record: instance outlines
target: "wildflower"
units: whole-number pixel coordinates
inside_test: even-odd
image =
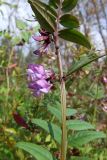
[[[46,77],[46,75],[44,67],[42,65],[34,64],[29,64],[28,67],[27,71],[28,79],[28,80],[35,81],[39,79],[45,79]]]
[[[51,81],[52,80],[54,76],[54,72],[51,70],[45,70],[45,69],[42,65],[34,64],[29,64],[28,67],[27,71],[29,84],[28,83],[28,87],[32,90],[34,96],[39,96],[43,93],[48,93],[53,85]]]
[[[41,96],[42,93],[48,93],[52,86],[53,85],[45,80],[39,80],[35,82],[30,82],[28,86],[32,91],[34,96]]]
[[[45,53],[48,49],[49,45],[51,42],[50,33],[43,29],[42,29],[39,31],[40,35],[41,36],[33,36],[33,38],[34,40],[39,42],[43,42],[40,48],[39,49],[34,51],[34,54],[38,55],[42,55],[40,54]]]

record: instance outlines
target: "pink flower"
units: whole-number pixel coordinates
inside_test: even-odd
[[[33,36],[33,39],[36,41],[40,41],[38,42],[43,41],[44,41],[48,39],[50,37],[46,36]]]
[[[43,42],[43,43],[39,49],[34,51],[34,54],[38,55],[42,55],[42,53],[45,53],[48,49],[48,47],[51,42],[50,33],[43,29],[42,29],[38,32],[40,32],[40,36],[33,36],[33,38],[34,40],[39,42]]]
[[[29,84],[28,83],[28,87],[32,90],[34,96],[39,96],[43,93],[48,93],[53,85],[51,82],[51,81],[54,76],[54,72],[51,70],[45,70],[43,66],[41,65],[33,64],[29,64],[28,67],[27,71]]]
[[[46,75],[44,67],[42,65],[34,64],[29,64],[28,66],[27,73],[29,82],[31,79],[31,81],[35,81],[39,79],[45,79],[46,77]]]
[[[38,80],[35,82],[33,82],[29,83],[29,87],[32,91],[34,96],[41,96],[42,93],[48,93],[50,90],[52,86],[53,85],[49,82],[46,82],[48,81],[41,79],[43,80]]]

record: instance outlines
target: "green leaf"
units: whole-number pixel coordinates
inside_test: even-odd
[[[77,71],[83,67],[96,60],[105,56],[105,55],[98,56],[95,54],[92,53],[81,57],[80,60],[79,60],[75,62],[74,63],[69,70],[67,75],[71,75],[73,73]]]
[[[88,48],[89,50],[91,47],[91,46],[89,42],[85,36],[81,33],[78,31],[74,29],[63,29],[65,30],[60,30],[59,32],[59,36],[65,40],[76,43]]]
[[[67,14],[63,15],[60,19],[61,26],[62,25],[65,27],[71,28],[75,28],[79,27],[79,22],[77,18],[76,17],[69,14]]]
[[[42,28],[46,29],[47,31],[53,33],[55,29],[55,20],[54,13],[56,12],[52,12],[53,10],[53,9],[49,7],[49,6],[42,2],[41,2],[38,0],[34,1],[36,0],[29,0],[30,6],[31,4],[32,9],[36,16],[36,17]]]
[[[61,111],[58,109],[54,107],[50,107],[49,105],[48,110],[48,112],[49,110],[51,114],[52,113],[61,123]],[[71,116],[77,113],[78,112],[74,109],[67,108],[67,116]]]
[[[77,110],[69,108],[67,108],[67,116],[72,116],[76,114],[77,112]]]
[[[60,2],[60,0],[49,0],[49,5],[53,6],[54,8],[58,8],[58,6]]]
[[[47,108],[50,113],[52,113],[61,123],[61,111],[58,109],[57,108],[48,106],[48,108]]]
[[[46,149],[41,146],[34,144],[26,142],[20,142],[16,144],[16,147],[20,147],[19,148],[24,150],[31,154],[33,156],[38,160],[53,160],[53,158],[50,152]]]
[[[21,40],[21,38],[17,36],[18,37],[14,37],[12,40],[12,44],[14,45],[18,44]]]
[[[73,157],[69,160],[90,160],[90,158],[86,157],[82,157],[78,156],[80,157],[75,156],[71,156]]]
[[[54,139],[60,144],[61,142],[61,131],[60,127],[59,127],[56,125],[50,122],[44,121],[46,120],[37,119],[33,119],[32,122],[33,123],[37,125],[49,133],[52,137]]]
[[[28,32],[22,32],[21,35],[22,39],[26,40],[25,41],[25,42],[29,42],[28,41],[30,37],[30,33]]]
[[[64,0],[64,2],[62,4],[62,11],[67,12],[71,11],[74,7],[75,9],[75,7],[77,4],[78,0]]]
[[[75,147],[79,147],[88,143],[91,141],[92,141],[99,138],[105,138],[106,136],[103,132],[91,131],[81,131],[76,134],[72,136],[69,136],[68,141],[70,146]]]
[[[22,30],[26,29],[27,25],[26,23],[21,20],[16,20],[16,24],[17,28],[20,28],[18,29]]]
[[[55,157],[53,157],[53,160],[59,160]]]
[[[105,97],[105,89],[103,85],[98,84],[94,84],[92,87],[91,86],[89,90],[85,92],[86,94],[86,95],[90,96],[94,99],[101,99]]]
[[[52,8],[51,9],[50,5],[48,5],[38,0],[37,1],[39,2],[40,8],[41,6],[44,10],[45,8],[45,11],[51,15],[56,18],[57,16],[57,15],[56,11]],[[35,2],[35,0],[31,0],[34,2]]]
[[[78,120],[68,120],[67,122],[67,126],[69,130],[77,130],[77,131],[81,130],[94,129],[96,129],[89,123],[84,121]]]
[[[0,36],[2,36],[3,35],[3,31],[0,31]]]
[[[70,86],[72,85],[73,81],[73,80],[70,76],[66,81],[66,89],[67,91],[70,90]]]

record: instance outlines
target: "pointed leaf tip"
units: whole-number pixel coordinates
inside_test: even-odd
[[[43,28],[47,30],[48,32],[53,33],[55,29],[55,20],[56,12],[48,5],[38,0],[34,1],[36,0],[29,0],[29,2],[33,11],[35,14],[36,18],[41,26]]]
[[[59,31],[59,36],[65,40],[73,42],[81,45],[89,49],[91,49],[91,46],[89,42],[85,36],[81,33],[78,31],[74,29],[64,29]]]

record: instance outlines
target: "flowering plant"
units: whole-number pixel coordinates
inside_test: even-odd
[[[48,49],[48,47],[51,42],[50,33],[45,30],[46,29],[42,29],[39,31],[41,35],[39,36],[35,36],[33,37],[35,41],[42,42],[43,42],[43,43],[40,49],[34,51],[34,54],[39,55],[43,54],[41,53],[46,53],[46,52]]]
[[[42,95],[40,94],[43,93],[48,93],[52,86],[52,83],[50,81],[54,73],[53,74],[52,70],[45,70],[45,68],[41,65],[29,64],[28,67],[27,71],[28,77],[29,85],[28,85],[31,90],[32,88],[33,94],[33,95],[38,96]]]
[[[43,65],[39,64],[29,64],[27,70],[28,87],[30,88],[33,93],[33,95],[37,97],[42,95],[51,91],[55,81],[57,80],[59,83],[60,93],[60,99],[61,105],[60,110],[55,108],[51,107],[50,111],[56,118],[59,122],[58,125],[41,119],[33,119],[31,122],[42,128],[52,137],[57,145],[58,156],[53,155],[45,148],[39,145],[34,144],[26,142],[20,142],[16,145],[20,148],[25,150],[34,156],[38,160],[56,160],[58,159],[63,160],[67,160],[71,158],[67,155],[69,148],[76,148],[89,142],[97,138],[104,138],[105,134],[101,132],[96,132],[93,126],[87,122],[80,120],[75,120],[69,119],[69,115],[75,114],[74,110],[68,108],[66,102],[66,88],[67,81],[71,75],[71,74],[87,64],[99,58],[91,55],[86,57],[84,61],[79,60],[79,65],[76,63],[73,69],[73,66],[66,75],[64,75],[63,68],[63,64],[61,55],[60,51],[60,38],[70,41],[91,49],[91,45],[87,39],[83,34],[76,30],[79,25],[78,19],[69,13],[77,4],[78,0],[49,0],[49,3],[47,4],[39,0],[28,0],[42,29],[40,29],[40,36],[36,36],[32,37],[42,45],[38,50],[34,51],[34,54],[41,56],[42,54],[47,53],[48,48],[50,43],[53,42],[54,44],[55,52],[54,52],[57,60],[58,76],[58,80],[56,77],[56,75],[52,69],[45,69]],[[19,123],[16,116],[15,120]],[[23,126],[26,128],[26,122]],[[73,131],[72,133],[68,130]]]

